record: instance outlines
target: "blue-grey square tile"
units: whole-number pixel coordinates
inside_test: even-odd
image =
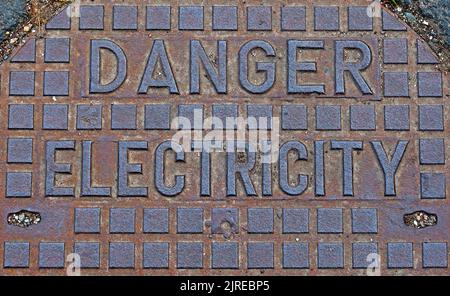
[[[282,228],[284,233],[309,233],[309,209],[295,208],[288,208],[283,210],[283,224]]]
[[[177,245],[177,269],[198,269],[203,268],[203,243],[199,242],[178,242]]]
[[[82,5],[80,7],[79,30],[104,30],[104,7],[100,5],[85,5],[87,6]]]
[[[368,16],[367,11],[367,6],[349,6],[348,9],[348,30],[351,31],[372,31],[373,29],[373,18]]]
[[[77,105],[77,122],[76,127],[80,130],[98,130],[102,129],[102,109],[103,109],[102,105]]]
[[[203,233],[203,208],[177,208],[177,233]]]
[[[110,216],[109,220],[110,226],[110,233],[135,233],[135,218],[136,214],[134,208],[111,208],[110,211]]]
[[[333,242],[329,243],[319,243],[317,252],[318,260],[318,269],[327,269],[344,268],[344,251],[343,244],[336,242],[336,243]]]
[[[306,8],[303,6],[283,6],[281,9],[281,26],[282,30],[287,31],[306,31]]]
[[[44,61],[48,63],[70,63],[70,38],[46,38],[45,40]]]
[[[272,105],[256,105],[250,104],[252,105],[247,105],[247,116],[249,128],[250,130],[259,129],[268,130],[272,129],[272,117],[273,109]]]
[[[149,30],[170,30],[171,28],[171,6],[147,6],[146,10],[146,29]]]
[[[336,105],[320,105],[316,107],[316,130],[341,130],[341,107]]]
[[[238,116],[238,105],[234,104],[214,104],[212,108],[212,116],[214,117],[212,125],[214,129],[236,129],[237,127],[236,122],[235,122]],[[216,122],[220,119],[220,123]]]
[[[247,224],[247,229],[249,233],[273,233],[274,227],[274,213],[272,208],[249,208],[247,212],[248,217],[247,218],[248,226]]]
[[[24,163],[31,164],[33,159],[32,160],[33,152],[33,139],[29,138],[8,138],[7,145],[7,163]]]
[[[204,28],[204,10],[203,12],[204,7],[202,6],[180,6],[179,9],[179,29],[182,30],[203,30]]]
[[[319,208],[317,211],[317,229],[318,233],[343,233],[343,209],[339,208]]]
[[[293,242],[284,242],[282,251],[283,255],[283,268],[290,269],[305,269],[309,268],[309,248],[308,243],[300,242],[301,243]]]
[[[70,30],[71,26],[71,12],[72,6],[69,6],[60,12],[55,16],[49,20],[45,27],[48,30]]]
[[[445,147],[443,138],[430,138],[426,139],[419,139],[419,152],[420,164],[425,165],[434,165],[445,164]]]
[[[274,244],[270,242],[249,242],[247,246],[247,268],[252,269],[274,269]]]
[[[39,268],[64,268],[65,260],[65,247],[64,243],[54,242],[48,242],[44,243],[39,243]]]
[[[145,129],[165,130],[169,130],[171,126],[171,118],[170,114],[171,110],[171,105],[167,104],[154,104],[150,105],[145,105]]]
[[[388,243],[388,268],[413,268],[413,243],[398,243]]]
[[[425,42],[417,38],[416,43],[417,54],[417,58],[416,60],[417,64],[438,64],[439,62],[435,54]]]
[[[440,131],[444,130],[444,114],[442,105],[419,105],[419,130],[424,131]]]
[[[422,262],[424,268],[448,268],[448,254],[447,243],[443,242],[424,242],[422,245]]]
[[[213,208],[212,211],[211,225],[211,229],[212,233],[217,234],[224,234],[239,233],[239,212],[238,208]]]
[[[237,6],[213,6],[212,13],[213,17],[212,26],[213,30],[234,30],[234,31],[238,29],[237,12]]]
[[[10,60],[13,63],[35,63],[36,61],[36,38],[30,38],[30,39],[26,41],[24,45],[22,45],[20,49]]]
[[[135,247],[134,243],[130,242],[111,242],[109,245],[109,268],[129,268],[131,269],[135,267]]]
[[[443,85],[442,76],[441,72],[417,72],[417,81],[418,93],[419,97],[442,97],[443,93]]]
[[[162,242],[147,242],[142,246],[144,246],[143,251],[143,268],[160,269],[167,269],[169,266],[169,244]]]
[[[64,104],[45,104],[43,107],[43,129],[56,130],[68,130],[68,105]]]
[[[272,30],[272,6],[251,6],[247,8],[247,30],[252,31],[268,31]]]
[[[34,129],[34,105],[30,104],[9,104],[8,123],[8,129]]]
[[[165,208],[149,208],[144,210],[144,222],[143,227],[144,233],[169,233],[169,209]]]
[[[382,9],[382,29],[385,31],[406,31],[406,27],[397,17],[392,15],[386,11]]]
[[[11,71],[9,79],[9,96],[34,96],[35,92],[35,72],[29,71]]]
[[[384,107],[384,122],[385,130],[400,131],[405,131],[410,130],[410,107],[407,105],[388,105]]]
[[[32,189],[32,172],[8,172],[6,180],[6,197],[19,198],[27,198],[31,197]]]
[[[421,199],[442,199],[446,198],[446,178],[445,174],[441,173],[421,173],[421,179],[420,183],[421,189]]]
[[[135,105],[113,104],[111,107],[111,128],[114,130],[132,130],[136,129],[136,121],[137,109]]]
[[[282,108],[282,116],[281,120],[282,124],[282,129],[287,130],[307,130],[308,126],[307,125],[307,107],[304,105],[283,105]]]
[[[29,243],[25,242],[4,242],[4,257],[3,264],[4,268],[25,268],[29,267],[30,251],[30,247]]]
[[[45,71],[44,74],[44,91],[43,89],[44,96],[69,96],[69,71]]]
[[[314,8],[314,29],[317,31],[338,31],[340,26],[339,7],[325,6],[318,6]]]
[[[352,233],[378,233],[378,218],[376,209],[364,208],[356,208],[351,210],[352,216]]]
[[[365,269],[372,263],[371,259],[370,254],[378,254],[378,247],[377,243],[365,242],[358,242],[352,244],[352,267],[356,269]]]
[[[80,256],[80,267],[83,268],[99,268],[100,266],[100,244],[97,242],[76,242],[74,245],[74,252]]]
[[[376,117],[375,106],[371,105],[351,105],[350,108],[350,126],[351,130],[363,130],[367,131],[376,129]]]
[[[192,129],[199,130],[203,129],[203,105],[197,104],[182,104],[178,106],[178,122],[179,128],[185,130]]]
[[[383,62],[386,64],[408,64],[408,40],[405,38],[387,38],[383,40]]]
[[[214,269],[239,269],[239,244],[235,242],[213,242],[211,247],[212,251],[212,263],[211,267]]]
[[[75,208],[75,214],[74,229],[75,233],[100,233],[100,215],[101,211],[100,208]]]
[[[137,6],[119,5],[115,5],[113,8],[113,30],[137,30],[138,26],[138,10]]]
[[[383,78],[384,76],[384,96],[389,97],[409,97],[408,74],[407,72],[385,72]]]

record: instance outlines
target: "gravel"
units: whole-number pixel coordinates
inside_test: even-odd
[[[423,15],[434,20],[438,24],[440,32],[439,32],[445,40],[448,46],[450,46],[450,7],[449,0],[418,0],[420,9]]]
[[[0,42],[2,42],[6,37],[5,33],[14,29],[17,24],[24,20],[27,15],[27,10],[26,8],[27,4],[27,0],[0,0]]]

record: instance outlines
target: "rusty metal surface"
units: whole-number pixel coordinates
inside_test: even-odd
[[[448,75],[440,72],[433,55],[415,33],[386,12],[374,18],[372,27],[364,15],[366,1],[241,1],[231,4],[220,1],[188,1],[180,11],[176,1],[157,1],[150,4],[129,0],[115,4],[110,1],[82,1],[82,8],[71,10],[81,16],[68,18],[63,12],[50,22],[43,38],[33,38],[0,67],[1,180],[0,193],[0,275],[47,274],[65,275],[70,264],[66,257],[73,253],[81,255],[82,275],[174,275],[366,275],[367,253],[378,253],[381,258],[381,275],[449,274],[450,197]],[[236,178],[236,195],[227,191],[227,153],[211,153],[211,189],[209,194],[202,194],[201,156],[199,152],[185,153],[183,161],[176,161],[172,152],[164,158],[166,185],[175,185],[175,176],[185,176],[181,193],[165,194],[154,185],[162,178],[156,173],[158,147],[179,131],[168,128],[170,120],[190,109],[189,105],[203,105],[204,118],[213,115],[213,105],[234,105],[239,116],[271,110],[273,118],[281,118],[280,145],[290,141],[301,141],[307,150],[307,160],[297,160],[291,153],[287,157],[288,184],[294,187],[299,173],[309,176],[305,192],[289,194],[279,181],[282,164],[274,163],[268,176],[258,158],[250,176],[256,195],[247,194],[241,178]],[[123,50],[127,61],[127,72],[123,83],[111,92],[97,93],[89,85],[95,75],[90,68],[92,40],[111,40]],[[225,94],[217,92],[202,67],[199,94],[193,94],[190,85],[190,40],[200,40],[208,57],[218,68],[217,40],[227,40],[227,88]],[[364,94],[349,74],[345,74],[345,94],[336,93],[336,54],[338,42],[363,41],[372,54],[369,66],[361,72],[371,88],[371,94]],[[249,59],[249,81],[260,85],[267,77],[255,71],[254,61],[277,62],[273,87],[262,93],[250,93],[239,81],[239,51],[250,40],[264,40],[276,50],[273,57],[267,57],[260,49],[251,53]],[[324,94],[296,94],[288,90],[288,40],[323,41],[323,48],[300,50],[297,59],[316,63],[316,72],[303,72],[296,77],[304,84],[324,85]],[[163,40],[178,91],[152,87],[145,93],[139,90],[154,41]],[[400,144],[405,141],[404,153],[395,175],[395,193],[387,184],[375,148],[385,149],[389,162]],[[106,84],[122,74],[111,52],[103,51],[99,69],[104,75],[100,84]],[[354,141],[353,164],[347,169],[338,141]],[[321,141],[323,141],[324,193],[320,193],[317,171]],[[126,177],[117,166],[124,159],[142,166]],[[346,61],[360,61],[362,52],[346,49],[342,55]],[[229,10],[216,10],[216,20],[212,6],[231,5]],[[344,173],[353,173],[352,188]],[[161,77],[160,64],[156,69],[156,79]],[[118,181],[128,179],[130,189]],[[152,12],[147,10],[148,5],[160,7]],[[91,180],[86,180],[85,171],[91,171]],[[49,178],[51,168],[59,172]],[[132,145],[127,153],[123,145]],[[271,192],[264,191],[270,182]]]

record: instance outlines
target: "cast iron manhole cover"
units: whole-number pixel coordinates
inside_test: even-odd
[[[234,6],[221,1],[182,6],[165,1],[125,1],[117,5],[105,0],[84,2],[62,12],[48,23],[43,38],[30,38],[1,68],[1,125],[0,274],[132,274],[147,275],[258,274],[273,275],[336,274],[448,274],[448,248],[450,225],[448,140],[449,132],[448,77],[439,71],[437,58],[412,30],[387,11],[365,1],[328,1],[296,3],[243,1]]]

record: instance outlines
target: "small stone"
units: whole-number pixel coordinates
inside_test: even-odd
[[[416,17],[412,14],[408,12],[407,11],[404,15],[407,20],[412,23],[416,21]]]

